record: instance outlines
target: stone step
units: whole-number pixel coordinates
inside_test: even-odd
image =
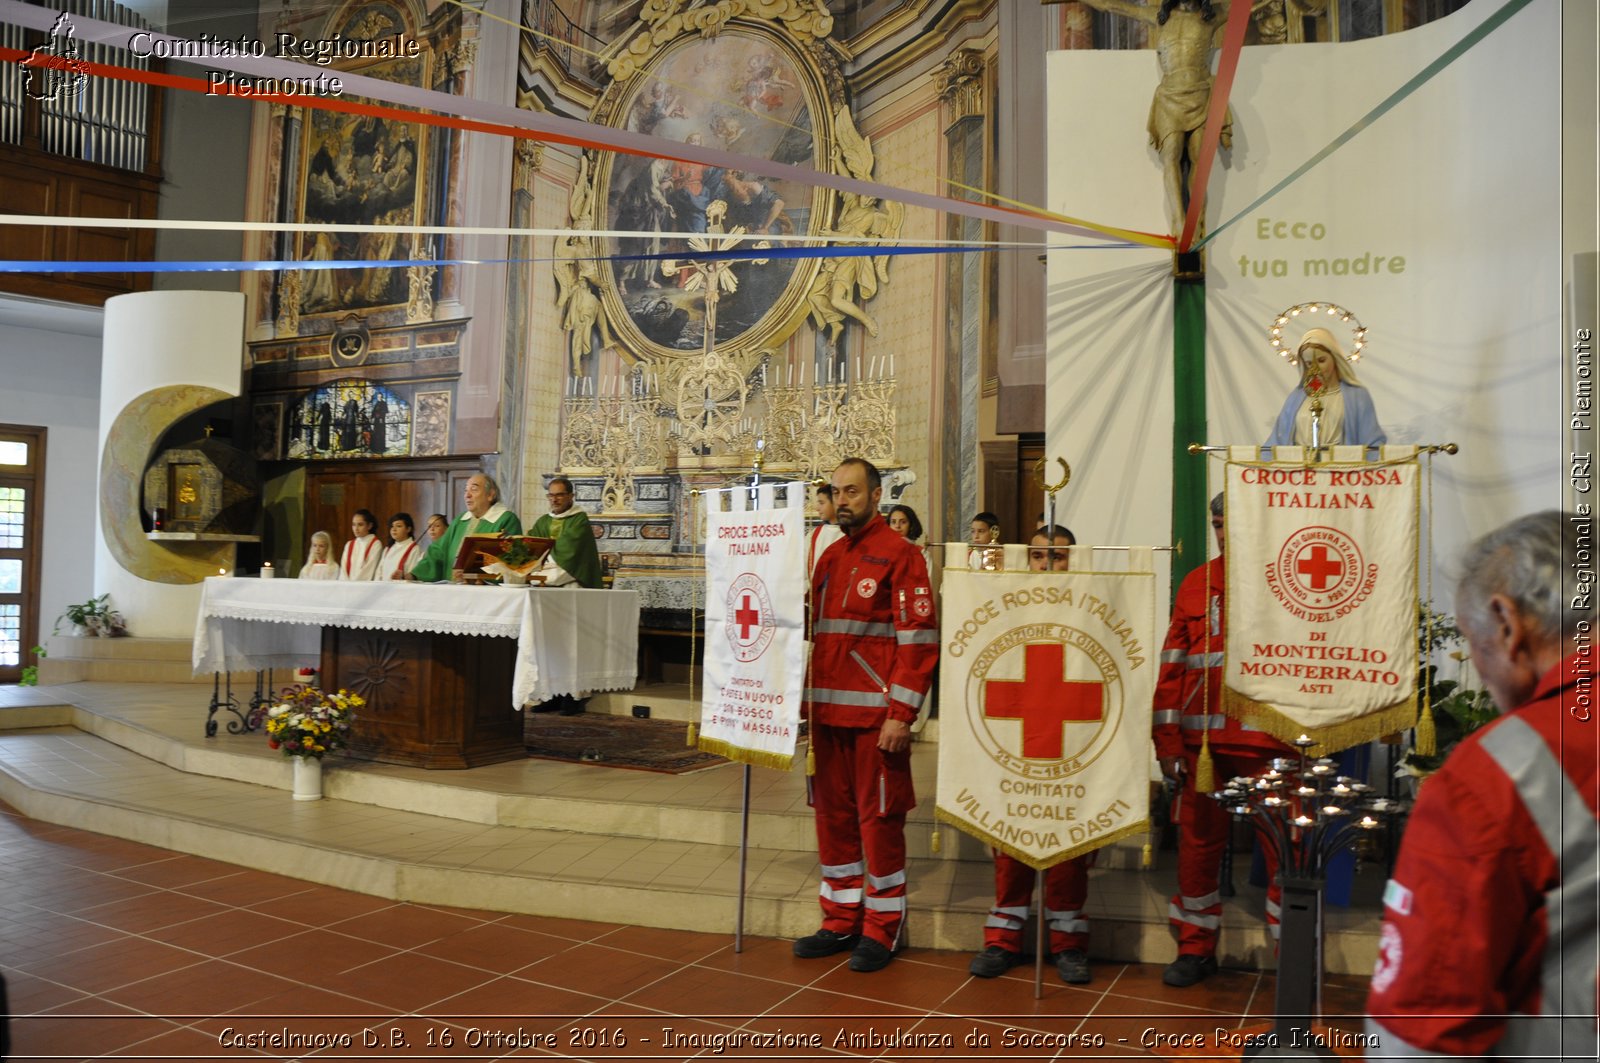
[[[681,777],[532,760],[463,771],[439,771],[330,760],[322,802],[290,802],[292,764],[269,750],[260,734],[203,736],[204,706],[189,685],[81,684],[0,697],[0,797],[30,816],[396,899],[698,930],[730,930],[737,901],[743,766],[729,764]],[[816,857],[801,768],[788,772],[751,769],[746,932],[795,937],[816,928]],[[908,824],[912,944],[976,951],[993,887],[989,853],[973,839],[943,826],[941,852],[932,854],[931,748],[912,755],[926,797]],[[1174,952],[1166,921],[1167,896],[1175,889],[1171,852],[1143,871],[1128,850],[1105,849],[1091,877],[1090,911],[1097,957],[1165,963]],[[1364,907],[1328,910],[1327,970],[1364,975],[1376,956],[1378,875],[1367,874]],[[1244,886],[1224,907],[1221,955],[1224,964],[1270,968],[1273,952],[1260,920],[1261,890]]]
[[[174,683],[209,686],[213,681],[212,675],[195,676],[192,672],[192,644],[191,640],[129,637],[111,638],[63,635],[53,635],[47,641],[47,656],[39,661],[39,681],[43,686],[83,682]],[[236,696],[247,697],[255,682],[255,672],[236,672],[230,677]],[[275,679],[285,679],[287,674],[280,673]]]

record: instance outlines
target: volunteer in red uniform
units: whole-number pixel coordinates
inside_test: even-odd
[[[375,514],[366,509],[358,509],[352,516],[351,527],[353,538],[344,545],[339,570],[339,580],[369,581],[377,578],[380,564],[385,551],[383,541],[374,533],[377,525]]]
[[[822,928],[793,944],[795,956],[814,959],[851,949],[850,969],[869,973],[887,965],[900,945],[906,906],[904,816],[916,804],[910,769],[911,728],[925,699],[938,654],[938,627],[928,574],[920,549],[889,529],[877,511],[882,492],[880,472],[865,459],[847,458],[832,474],[836,519],[846,536],[826,549],[813,576],[813,647],[805,697],[816,770],[811,786],[822,874],[820,897]]]
[[[1221,713],[1225,583],[1223,495],[1217,494],[1209,507],[1220,556],[1190,573],[1180,586],[1163,649],[1153,708],[1153,739],[1163,775],[1182,785],[1173,812],[1178,826],[1178,893],[1169,903],[1169,922],[1179,938],[1179,956],[1162,974],[1165,984],[1182,988],[1197,983],[1217,970],[1215,957],[1222,909],[1219,885],[1220,860],[1231,830],[1231,816],[1206,793],[1195,793],[1195,770],[1203,744],[1207,745],[1217,789],[1232,777],[1253,775],[1269,767],[1272,758],[1292,756],[1296,752],[1268,735]],[[1268,847],[1267,923],[1274,938],[1278,932],[1280,887],[1277,883],[1275,862]]]
[[[1594,518],[1551,510],[1521,518],[1481,538],[1468,549],[1456,603],[1458,622],[1469,643],[1471,659],[1504,717],[1468,736],[1420,789],[1384,899],[1384,918],[1368,1004],[1369,1057],[1501,1057],[1531,1059],[1596,1059],[1597,892],[1600,888],[1600,777],[1597,773],[1596,612],[1592,591],[1572,577],[1593,548]]]
[[[1045,917],[1050,933],[1050,947],[1059,976],[1068,984],[1088,984],[1092,978],[1087,952],[1089,927],[1084,908],[1087,896],[1089,857],[1085,855],[1056,864],[1045,872]],[[998,849],[994,850],[996,899],[984,926],[985,950],[974,957],[968,968],[972,976],[995,978],[1023,960],[1024,930],[1032,900],[1036,874],[1032,867]],[[1070,570],[1069,549],[1076,542],[1072,531],[1058,525],[1048,530],[1042,527],[1030,538],[1029,569],[1037,572]]]

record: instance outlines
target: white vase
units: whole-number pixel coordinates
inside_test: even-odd
[[[320,800],[323,796],[322,763],[320,759],[309,757],[293,757],[293,798],[297,801]]]

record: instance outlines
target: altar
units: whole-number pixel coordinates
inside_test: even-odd
[[[355,758],[433,768],[472,767],[523,756],[521,707],[559,695],[632,688],[636,680],[639,599],[629,591],[402,583],[278,580],[214,577],[205,580],[195,631],[192,662],[195,674],[318,666],[324,689],[350,689],[368,703],[355,717],[349,755]]]

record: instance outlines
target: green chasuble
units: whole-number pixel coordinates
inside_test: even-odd
[[[454,561],[459,551],[462,540],[469,535],[522,534],[522,526],[518,516],[497,503],[487,511],[482,518],[473,518],[470,511],[465,512],[452,523],[444,537],[433,542],[411,573],[417,581],[436,582],[452,578]]]
[[[536,520],[529,534],[554,539],[555,543],[547,560],[553,562],[573,578],[578,585],[587,588],[601,588],[601,568],[597,546],[587,514],[574,507],[559,516],[548,513]]]

